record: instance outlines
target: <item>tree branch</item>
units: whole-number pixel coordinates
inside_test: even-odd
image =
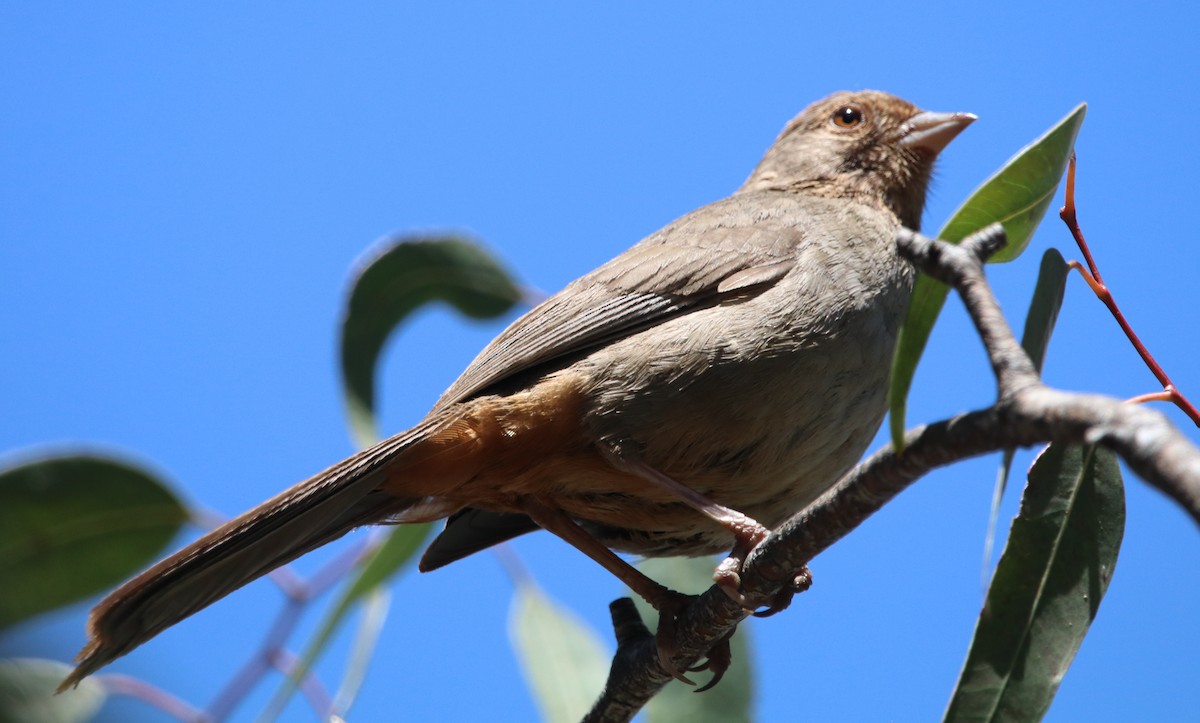
[[[817,501],[779,527],[750,554],[742,572],[743,592],[751,601],[766,605],[818,554],[842,538],[920,477],[937,467],[990,452],[1048,442],[1101,444],[1117,452],[1140,477],[1176,501],[1200,524],[1200,451],[1157,412],[1108,397],[1063,392],[1045,386],[1006,322],[985,278],[983,262],[1006,242],[1003,230],[997,223],[954,246],[904,229],[896,235],[900,252],[923,271],[957,289],[985,345],[998,387],[996,404],[910,431],[902,454],[885,448],[865,459]],[[627,721],[671,679],[659,664],[652,637],[628,633],[629,621],[613,612],[618,630],[618,647],[606,687],[585,721]],[[721,638],[732,633],[748,614],[714,586],[684,609],[678,620],[679,653],[672,661],[678,670],[690,668]]]

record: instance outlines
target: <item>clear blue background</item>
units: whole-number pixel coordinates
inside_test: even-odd
[[[1084,100],[1091,108],[1079,140],[1081,217],[1106,276],[1131,321],[1184,391],[1200,402],[1200,291],[1193,210],[1199,163],[1196,16],[1190,4],[1005,3],[1002,10],[961,3],[585,4],[359,3],[336,10],[309,2],[249,10],[240,3],[99,4],[45,2],[0,6],[0,396],[0,451],[79,443],[133,454],[171,478],[190,500],[234,514],[350,453],[335,355],[336,325],[350,267],[376,239],[396,231],[468,229],[489,244],[531,285],[553,291],[674,218],[736,189],[785,122],[808,102],[840,88],[880,87],[934,110],[974,111],[982,118],[948,149],[925,218],[933,232],[968,192],[1020,147]],[[759,720],[928,720],[942,713],[979,609],[982,543],[996,460],[989,458],[931,475],[813,564],[817,585],[784,615],[747,625],[757,644]],[[1131,477],[1127,537],[1109,594],[1051,713],[1051,720],[1170,720],[1195,710],[1195,681],[1200,679],[1196,526],[1170,503]],[[482,554],[433,574],[405,577],[353,719],[526,720],[537,715],[510,649],[506,628],[512,586],[493,554]],[[203,706],[253,650],[282,599],[272,585],[259,582],[113,665]],[[396,432],[416,420],[499,327],[466,326],[444,311],[430,311],[396,337],[381,369],[384,431]],[[1156,387],[1099,302],[1073,277],[1047,366],[1048,380],[1063,387],[1130,397]],[[910,418],[928,421],[989,402],[994,388],[978,342],[953,299],[917,380]],[[564,543],[539,533],[514,548],[543,586],[603,632],[617,582]],[[0,638],[0,653],[69,658],[82,642],[84,604],[63,615],[40,618]],[[1078,258],[1052,210],[1026,256],[991,273],[1006,310],[1019,329],[1041,252],[1050,245]],[[108,720],[158,719],[136,702],[109,707]],[[341,669],[342,643],[321,668],[330,685]],[[272,686],[238,712],[251,720]],[[1200,435],[1179,412],[1164,409],[1195,440]],[[286,718],[312,718],[300,702]],[[297,565],[310,572],[328,553]]]

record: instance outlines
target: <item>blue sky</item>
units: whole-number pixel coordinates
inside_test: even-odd
[[[254,8],[232,3],[102,6],[89,3],[5,3],[0,13],[0,336],[5,346],[0,377],[0,452],[79,443],[134,455],[174,480],[188,498],[228,515],[239,512],[350,453],[335,355],[336,323],[351,264],[378,238],[396,232],[467,229],[497,251],[528,284],[553,291],[674,218],[736,189],[785,122],[807,103],[839,88],[880,88],[935,110],[976,112],[981,118],[946,151],[925,218],[933,232],[960,201],[1011,154],[1083,100],[1091,106],[1078,142],[1080,215],[1104,274],[1134,326],[1185,392],[1200,402],[1200,291],[1192,219],[1200,149],[1191,120],[1200,116],[1195,10],[1181,2],[1143,5],[1137,13],[1089,3],[1005,3],[1002,9],[933,1],[925,4],[801,4],[608,6],[373,3]],[[817,585],[784,615],[748,625],[758,648],[760,719],[927,720],[943,711],[981,603],[980,557],[996,459],[987,458],[928,477],[812,565]],[[1195,706],[1191,689],[1200,674],[1195,525],[1159,495],[1130,477],[1127,537],[1109,594],[1050,715],[1050,720],[1170,719]],[[491,717],[518,721],[535,715],[505,630],[513,588],[494,556],[484,553],[435,573],[403,579],[355,717],[363,720]],[[113,665],[203,706],[248,654],[280,601],[270,584],[255,584]],[[397,335],[381,367],[382,429],[393,433],[416,421],[499,326],[469,325],[433,309]],[[1097,301],[1073,278],[1047,364],[1049,382],[1124,397],[1154,390],[1154,383]],[[987,403],[994,389],[979,344],[953,299],[916,381],[910,419],[927,421]],[[537,533],[513,545],[549,593],[603,631],[617,582],[557,538]],[[1044,248],[1079,256],[1052,212],[1024,257],[991,273],[1003,305],[1018,328]],[[0,652],[69,658],[81,642],[85,605],[38,620],[0,639]],[[110,720],[134,718],[143,707],[121,702],[106,712]],[[335,682],[342,646],[321,671]],[[252,720],[269,687],[238,713]],[[1163,408],[1195,440],[1200,436],[1180,413]],[[298,563],[311,572],[328,552]],[[288,719],[308,719],[298,704]]]

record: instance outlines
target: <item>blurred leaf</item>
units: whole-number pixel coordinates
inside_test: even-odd
[[[1017,153],[968,197],[936,236],[942,240],[957,243],[970,234],[995,222],[1002,222],[1007,235],[1007,246],[991,258],[992,263],[1012,260],[1022,253],[1052,201],[1073,150],[1073,145],[1086,113],[1086,104],[1081,104],[1037,139]],[[921,273],[917,278],[906,321],[901,329],[894,358],[889,392],[890,424],[894,447],[902,449],[905,426],[907,397],[918,363],[949,290],[947,286]]]
[[[510,635],[527,680],[544,721],[551,723],[573,723],[581,719],[601,692],[607,679],[611,655],[606,649],[597,633],[567,610],[550,599],[530,580],[518,580],[510,623]]]
[[[389,531],[387,539],[366,562],[360,565],[354,579],[344,590],[335,604],[331,606],[308,647],[301,661],[296,679],[301,677],[320,653],[344,618],[356,604],[400,570],[422,547],[431,529],[430,524],[408,524],[396,526]]]
[[[106,698],[105,689],[93,678],[84,679],[75,687],[56,695],[54,690],[72,670],[71,666],[55,661],[39,659],[22,658],[0,660],[0,723],[75,723],[90,720],[103,704]]]
[[[384,583],[405,565],[422,547],[432,528],[432,524],[407,524],[394,527],[389,533],[386,541],[361,567],[356,577],[344,594],[343,601],[347,603],[355,601],[371,592],[375,587]]]
[[[342,678],[333,702],[333,709],[340,718],[345,720],[366,676],[369,665],[387,617],[391,596],[385,586],[375,586],[366,596],[362,605],[362,621],[356,633]]]
[[[1041,373],[1049,343],[1063,299],[1069,268],[1062,255],[1052,247],[1044,253],[1039,271],[1039,275],[1026,319],[1022,340],[1022,345],[1037,371]],[[989,570],[991,555],[1000,506],[1007,484],[1015,451],[1010,449],[1004,452],[995,485],[985,541],[984,570]]]
[[[375,366],[389,334],[412,312],[428,302],[443,301],[466,316],[478,319],[500,317],[522,298],[522,292],[512,277],[496,259],[475,242],[456,237],[394,239],[365,263],[353,282],[341,327],[341,353],[343,380],[351,424],[357,440],[364,447],[377,439],[374,413],[375,403]]]
[[[0,470],[0,604],[0,627],[5,627],[42,612],[86,598],[124,581],[156,558],[189,516],[174,494],[152,474],[129,463],[100,455],[60,455]]]
[[[1038,278],[1027,316],[1022,338],[1022,346],[1038,373],[1042,371],[1050,339],[1053,332],[1062,303],[1067,279],[1070,268],[1058,250],[1050,247],[1043,255]]]
[[[1125,524],[1124,490],[1116,455],[1104,448],[1052,445],[1041,453],[1032,467],[1022,503],[988,593],[964,667],[945,716],[946,721],[1035,721],[1044,716],[1096,613],[1114,570]]]
[[[722,680],[713,688],[700,694],[695,693],[696,688],[673,679],[646,707],[647,723],[732,723],[752,720],[753,672],[751,662],[750,626],[742,624],[731,640],[732,664]],[[710,557],[688,558],[647,558],[636,565],[644,574],[671,589],[691,594],[701,593],[711,587],[716,563]],[[650,630],[657,630],[657,613],[639,597],[633,595],[640,611]],[[699,686],[708,681],[694,678]]]
[[[406,524],[392,527],[385,541],[368,560],[359,565],[356,576],[344,589],[337,601],[330,606],[299,660],[274,696],[262,719],[269,720],[276,718],[297,688],[298,683],[311,669],[345,618],[364,597],[368,597],[406,564],[423,545],[431,529],[430,524]],[[369,617],[364,620],[369,624],[373,622]]]

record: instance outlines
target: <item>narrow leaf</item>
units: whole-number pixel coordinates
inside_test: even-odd
[[[385,343],[392,331],[420,306],[437,301],[448,303],[461,313],[472,318],[493,318],[503,315],[522,298],[521,289],[500,263],[477,243],[459,237],[395,238],[364,262],[352,284],[341,327],[341,353],[343,380],[351,424],[356,437],[364,447],[377,439],[375,420],[375,367]]]
[[[695,693],[695,688],[674,679],[646,705],[647,723],[699,723],[748,722],[752,720],[753,674],[751,658],[750,625],[741,625],[731,640],[732,663],[722,680],[714,687],[700,694]],[[639,570],[658,582],[672,589],[693,594],[702,592],[712,586],[716,563],[709,557],[691,558],[648,558],[638,564]],[[657,614],[638,597],[634,596],[641,612],[651,630],[656,630]],[[699,686],[707,681],[697,680]]]
[[[431,524],[407,524],[397,526],[389,531],[387,540],[363,565],[342,598],[347,602],[353,602],[365,596],[378,586],[383,584],[404,567],[422,547],[432,528]]]
[[[183,505],[155,475],[133,464],[105,456],[82,454],[51,457],[0,470],[0,591],[0,627],[6,627],[32,616],[88,597],[122,582],[157,557],[188,517]]]
[[[994,222],[1002,222],[1008,237],[1008,245],[990,260],[998,262],[1013,260],[1023,252],[1053,199],[1072,152],[1075,140],[1086,113],[1086,104],[1081,104],[1044,134],[1016,154],[969,196],[937,234],[937,238],[954,243]],[[907,397],[917,365],[948,293],[948,286],[921,274],[916,281],[906,321],[901,329],[894,358],[889,392],[890,426],[895,447],[901,449],[906,420]]]
[[[1062,255],[1052,247],[1044,253],[1039,271],[1039,275],[1026,319],[1022,340],[1022,345],[1038,373],[1042,371],[1048,346],[1063,299],[1069,268]],[[989,569],[1000,506],[1007,484],[1015,451],[1009,449],[1004,452],[993,493],[992,505],[985,539],[984,570]]]
[[[376,586],[366,597],[362,606],[362,621],[356,633],[345,671],[333,701],[333,709],[341,719],[345,719],[365,679],[368,668],[388,613],[391,596],[384,586]]]
[[[1039,373],[1043,368],[1050,338],[1053,332],[1062,303],[1068,275],[1070,268],[1058,250],[1050,247],[1043,256],[1033,296],[1027,315],[1022,337],[1022,346]]]
[[[1038,457],[1031,470],[1022,503],[988,593],[965,664],[945,716],[946,721],[1035,721],[1044,716],[1095,615],[1114,570],[1124,528],[1125,511],[1123,483],[1115,454],[1103,448],[1051,445]]]
[[[529,579],[518,580],[510,622],[510,633],[515,650],[544,721],[551,723],[573,723],[581,719],[603,688],[607,679],[611,654],[605,647],[598,634],[570,612],[551,600]]]
[[[86,678],[76,686],[56,695],[55,689],[71,671],[72,667],[56,661],[40,659],[21,658],[0,660],[0,723],[77,723],[90,720],[103,704],[106,698],[104,687],[94,678]]]

